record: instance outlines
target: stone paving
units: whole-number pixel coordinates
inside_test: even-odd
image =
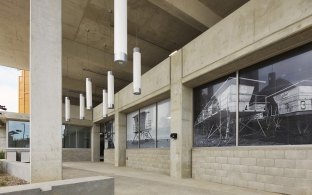
[[[115,177],[115,195],[139,195],[143,194],[156,195],[160,194],[163,195],[188,195],[192,194],[197,195],[247,195],[272,195],[275,193],[271,193],[232,186],[209,182],[207,182],[191,179],[178,179],[170,177],[166,175],[125,167],[115,167],[112,165],[101,162],[94,163],[90,162],[67,162],[63,164],[63,179],[102,175],[107,176]]]

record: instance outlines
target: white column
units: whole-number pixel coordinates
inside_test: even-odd
[[[62,117],[62,39],[61,0],[30,0],[30,79],[30,105],[31,111],[30,118],[31,140],[30,144],[31,164],[31,183],[57,180],[62,179],[62,139],[61,135]]]

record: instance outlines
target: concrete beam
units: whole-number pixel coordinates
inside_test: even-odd
[[[206,31],[207,29],[211,27],[222,19],[223,18],[219,16],[210,9],[203,4],[197,0],[149,0],[151,3],[155,5],[181,20],[193,27],[202,32]]]
[[[61,10],[62,0],[31,0],[30,3],[30,54],[30,69],[31,73],[30,82],[31,87],[30,96],[30,103],[31,113],[30,118],[31,140],[30,144],[31,164],[31,183],[58,180],[62,179],[62,138],[61,134],[62,118],[62,25]]]

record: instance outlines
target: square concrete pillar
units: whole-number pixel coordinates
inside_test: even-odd
[[[177,139],[175,140],[171,139],[170,152],[170,175],[174,177],[181,178],[187,178],[191,177],[191,155],[193,134],[192,121],[193,116],[192,107],[193,104],[192,99],[192,95],[193,93],[192,88],[187,87],[182,84],[182,52],[180,49],[175,55],[171,56],[171,119],[171,133],[177,133]]]
[[[115,94],[115,166],[125,166],[126,164],[126,119],[126,114],[122,113],[119,112],[119,104],[118,99],[119,93]]]
[[[100,125],[96,124],[93,124],[91,131],[91,160],[92,162],[96,162],[100,161]]]
[[[30,109],[30,133],[31,183],[58,180],[62,179],[62,138],[61,134],[62,118],[62,37],[61,0],[30,0]]]

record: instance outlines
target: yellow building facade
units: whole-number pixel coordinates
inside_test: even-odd
[[[21,76],[19,76],[19,113],[28,113],[30,112],[29,95],[30,95],[29,92],[30,89],[28,88],[30,87],[29,82],[30,81],[29,76],[29,71],[25,70],[21,70]]]

